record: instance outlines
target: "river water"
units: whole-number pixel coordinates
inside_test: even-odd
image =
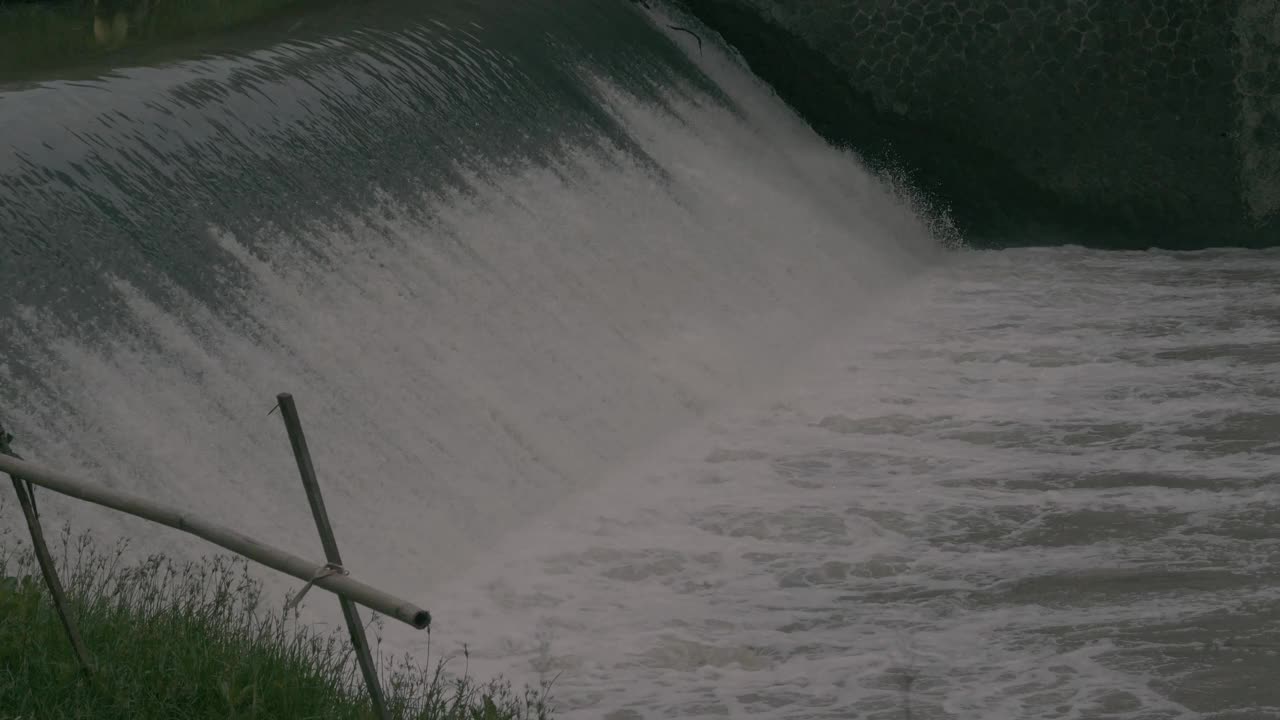
[[[459,634],[472,640],[471,665],[555,680],[572,717],[604,717],[955,718],[1266,718],[1280,716],[1280,648],[1278,503],[1280,303],[1270,291],[1280,279],[1280,252],[1112,253],[1072,248],[962,252],[897,293],[874,316],[852,324],[787,381],[630,470],[611,487],[513,543],[504,562],[454,587],[474,609]]]
[[[817,135],[709,33],[696,39],[632,4],[565,1],[332,7],[301,26],[202,44],[197,55],[0,87],[0,419],[28,458],[201,514],[310,558],[319,550],[279,418],[267,414],[282,390],[296,396],[345,561],[358,578],[426,605],[436,618],[432,638],[388,627],[385,646],[427,661],[467,648],[472,675],[552,684],[566,718],[1080,718],[1259,720],[1280,717],[1276,470],[1280,348],[1280,254],[1272,252],[1120,253],[1060,247],[996,251],[956,250],[940,214]],[[43,494],[48,520],[183,557],[210,552],[207,544]],[[333,623],[337,609],[311,595],[306,617]],[[280,595],[291,583],[263,575]],[[10,506],[0,521],[21,528]]]

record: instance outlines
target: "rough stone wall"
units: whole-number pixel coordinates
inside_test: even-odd
[[[1251,214],[1254,227],[1280,209],[1280,140],[1277,136],[1279,0],[828,0],[691,0],[685,4],[715,27],[717,6],[747,7],[830,61],[881,116],[897,117],[917,128],[917,136],[935,132],[976,148],[1015,176],[1056,199],[1069,215],[1094,211],[1121,219],[1131,231],[1179,232],[1213,234]],[[733,44],[734,28],[716,27]]]

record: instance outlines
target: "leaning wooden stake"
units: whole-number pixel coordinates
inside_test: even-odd
[[[296,407],[291,394],[281,393],[277,397],[292,448],[328,562],[332,568],[340,570],[342,561],[323,500]],[[345,598],[338,596],[354,649],[377,716],[383,720],[391,720],[370,652],[366,635],[356,606]]]
[[[70,614],[70,609],[62,586],[55,569],[52,558],[44,539],[35,505],[33,492],[19,476],[10,475],[17,496],[32,538],[33,549],[57,613],[85,678],[91,678],[92,672],[88,654],[74,621]],[[0,454],[14,456],[9,444],[12,437],[0,425]]]
[[[191,534],[271,568],[328,590],[373,610],[421,629],[430,626],[431,615],[424,609],[344,575],[330,574],[317,577],[318,563],[306,560],[204,519],[195,513],[180,510],[143,498],[79,479],[26,461],[0,454],[0,471],[67,496],[107,507]]]

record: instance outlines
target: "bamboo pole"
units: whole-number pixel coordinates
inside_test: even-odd
[[[328,516],[294,400],[289,393],[277,394],[278,402],[299,470],[300,475],[328,562],[341,568],[342,562],[339,550]],[[351,601],[339,595],[340,604],[358,662],[366,683],[375,712],[381,720],[391,720],[368,645],[368,641],[356,607]]]
[[[75,623],[70,614],[70,608],[63,588],[54,568],[52,557],[45,542],[28,490],[18,478],[13,477],[12,481],[32,537],[33,548],[56,611],[85,679],[92,679],[92,671],[87,650],[84,645]]]
[[[0,454],[0,470],[56,492],[132,515],[191,534],[278,571],[317,585],[366,607],[420,629],[426,628],[432,620],[429,612],[403,600],[344,575],[334,574],[316,578],[317,571],[324,564],[309,561],[189,513],[153,501],[82,480],[21,460]]]
[[[85,678],[92,679],[92,669],[87,651],[70,612],[70,607],[43,535],[34,499],[34,492],[18,476],[10,475],[11,479],[32,538],[32,546],[57,614],[70,643]],[[12,438],[0,425],[0,456],[13,456],[9,443]]]

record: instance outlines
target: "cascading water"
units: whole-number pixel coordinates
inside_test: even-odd
[[[5,91],[0,119],[13,152],[5,156],[4,362],[0,369],[4,415],[31,456],[204,513],[290,548],[314,545],[269,399],[279,390],[297,394],[322,466],[349,562],[369,580],[425,594],[501,533],[597,482],[612,467],[768,377],[856,305],[905,277],[936,252],[925,226],[846,155],[826,146],[755,83],[718,57],[719,85],[699,72],[634,9],[551,5],[514,11],[478,7],[469,19],[406,15],[254,51]],[[171,539],[149,527],[51,503],[86,525],[116,524],[135,537]],[[531,22],[545,28],[538,41],[522,35]]]
[[[394,2],[327,8],[162,58],[0,89],[0,417],[28,457],[206,515],[311,557],[318,546],[279,419],[267,414],[279,390],[297,396],[346,563],[363,579],[424,603],[436,617],[431,653],[468,649],[472,674],[557,679],[553,691],[566,717],[991,718],[1271,718],[1280,710],[1267,678],[1276,656],[1273,429],[1276,258],[1272,252],[1102,253],[1073,248],[945,253],[944,223],[820,138],[705,28],[621,2],[471,2],[428,8]],[[43,494],[45,512],[146,549],[208,553],[180,535]],[[426,657],[423,637],[393,628],[387,646]],[[334,609],[311,595],[307,616],[332,621]]]

